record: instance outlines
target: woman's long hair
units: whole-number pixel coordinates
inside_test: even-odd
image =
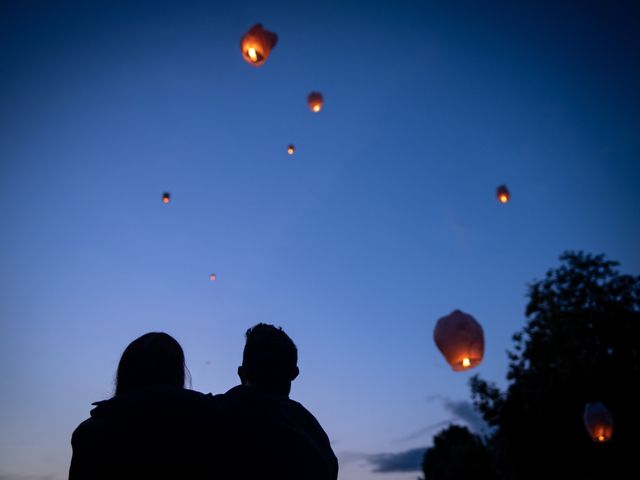
[[[146,387],[158,385],[168,385],[183,388],[185,384],[185,359],[183,351],[179,343],[171,336],[162,332],[149,332],[130,343],[123,353],[117,369],[115,395],[119,396]]]

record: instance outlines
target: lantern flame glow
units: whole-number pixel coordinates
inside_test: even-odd
[[[243,36],[240,43],[240,47],[244,58],[248,63],[255,67],[259,67],[264,64],[273,49],[277,43],[278,38],[276,34],[264,29],[261,24],[256,24]]]
[[[322,108],[323,104],[323,95],[318,92],[311,92],[307,98],[307,102],[310,109],[314,112],[320,112]]]
[[[482,327],[474,317],[459,310],[455,310],[450,314],[439,319],[436,323],[433,334],[436,345],[443,355],[445,359],[454,371],[461,371],[476,367],[482,362],[484,351],[484,335]]]
[[[506,185],[501,185],[497,187],[496,191],[496,195],[500,203],[505,204],[509,202],[510,198],[510,193]]]
[[[595,403],[587,403],[585,406],[584,414],[583,418],[586,430],[594,441],[598,443],[603,443],[608,442],[612,438],[614,426],[613,418],[610,412],[602,402],[597,402]]]

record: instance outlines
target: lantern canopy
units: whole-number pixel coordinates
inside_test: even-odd
[[[310,109],[314,112],[318,112],[322,109],[323,103],[323,94],[314,91],[309,94],[307,98],[307,102]]]
[[[170,193],[166,192],[164,192],[162,196],[162,201],[164,204],[168,204],[170,201]]]
[[[496,195],[499,201],[499,202],[504,204],[509,202],[511,196],[509,191],[506,185],[502,185],[498,186],[496,190]]]
[[[257,67],[262,66],[275,46],[278,39],[277,34],[266,30],[258,23],[251,28],[241,39],[241,49],[244,59],[250,64]]]
[[[613,418],[610,412],[602,402],[596,402],[594,403],[587,403],[585,406],[583,420],[588,433],[595,442],[603,443],[608,441],[611,439],[613,432]]]
[[[291,143],[288,147],[287,151],[289,155],[293,155],[295,151],[295,146],[292,144]]]
[[[210,281],[216,281],[217,277],[215,273],[211,273],[209,277],[210,279]]]
[[[434,329],[434,340],[438,348],[454,371],[460,371],[475,367],[481,363],[484,352],[484,335],[482,327],[472,316],[459,310],[455,310],[450,314],[443,317],[438,320]]]

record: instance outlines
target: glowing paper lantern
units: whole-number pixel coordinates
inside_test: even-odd
[[[481,363],[484,352],[484,336],[482,327],[472,316],[458,310],[454,310],[451,314],[443,317],[438,320],[434,329],[434,340],[438,348],[454,371],[460,371],[475,367]]]
[[[216,281],[217,278],[215,273],[211,273],[209,279],[210,277],[210,281]]]
[[[162,202],[166,204],[168,204],[170,201],[170,194],[168,192],[164,192],[162,196]]]
[[[250,64],[257,67],[263,65],[271,51],[275,46],[278,39],[277,34],[268,31],[263,28],[261,24],[256,24],[241,38],[241,49],[244,59]]]
[[[510,199],[510,193],[506,185],[501,185],[497,187],[496,193],[497,199],[498,197],[499,202],[504,204],[508,202]]]
[[[600,402],[586,403],[583,418],[585,426],[589,434],[595,442],[603,443],[608,441],[611,439],[613,432],[613,419],[610,412],[603,403]]]
[[[308,105],[310,109],[314,112],[318,112],[322,109],[323,103],[323,97],[321,93],[317,92],[311,92],[307,98]]]
[[[295,151],[295,148],[293,144],[290,144],[288,147],[287,151],[289,155],[293,155]]]

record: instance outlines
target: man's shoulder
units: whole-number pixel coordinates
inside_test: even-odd
[[[180,394],[186,402],[190,402],[202,404],[206,404],[212,400],[213,396],[210,392],[206,394],[198,391],[187,389],[183,389]]]
[[[320,425],[315,416],[301,403],[293,399],[289,398],[287,402],[288,408],[293,411],[297,414],[308,419],[319,426]]]
[[[237,385],[224,393],[212,396],[209,401],[212,403],[217,405],[231,407],[239,405],[250,405],[262,402],[263,395],[253,388],[243,385]]]

